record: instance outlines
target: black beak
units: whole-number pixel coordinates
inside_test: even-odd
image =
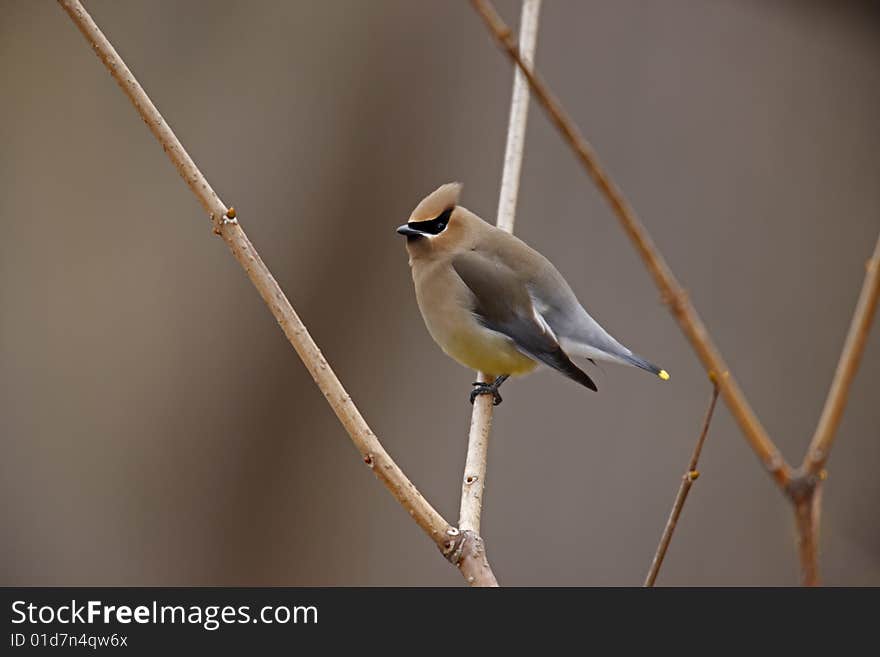
[[[409,237],[420,237],[425,234],[415,229],[406,224],[399,226],[396,230],[396,232],[402,235]]]

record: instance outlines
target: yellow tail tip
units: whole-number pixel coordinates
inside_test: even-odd
[[[661,370],[658,374],[659,378],[660,378],[665,381],[669,380],[670,376],[666,370]]]

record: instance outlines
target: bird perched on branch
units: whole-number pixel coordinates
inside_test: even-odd
[[[588,314],[558,270],[546,258],[516,237],[488,223],[458,204],[461,184],[451,182],[438,188],[419,203],[406,223],[396,229],[405,238],[418,304],[429,333],[444,352],[463,365],[495,377],[491,383],[475,382],[470,397],[471,404],[481,394],[492,394],[495,406],[502,401],[498,388],[507,378],[528,373],[543,363],[593,391],[598,390],[593,380],[572,361],[571,357],[608,361],[639,367],[668,381],[667,372],[630,351],[611,336]]]

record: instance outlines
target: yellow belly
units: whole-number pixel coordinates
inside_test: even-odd
[[[486,330],[478,331],[463,331],[451,336],[447,343],[440,345],[447,354],[466,367],[493,375],[523,375],[537,368],[537,363],[517,350],[509,339],[499,334]]]

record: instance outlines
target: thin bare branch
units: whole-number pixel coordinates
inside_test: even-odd
[[[858,301],[830,389],[813,437],[799,472],[805,475],[819,476],[827,459],[845,408],[851,384],[856,374],[875,313],[880,295],[880,237],[879,235],[873,254],[866,264],[866,273]]]
[[[493,398],[488,395],[479,395],[474,401],[469,432],[467,452],[462,487],[459,520],[459,528],[476,532],[480,532],[482,506],[487,468],[487,458],[489,441],[493,417]],[[477,380],[483,382],[491,382],[494,377],[478,372]]]
[[[78,0],[58,0],[60,4],[77,26],[127,96],[190,188],[214,222],[215,231],[223,238],[276,319],[350,437],[365,463],[445,555],[467,575],[459,560],[452,559],[459,534],[425,499],[388,454],[367,424],[270,272],[240,226],[233,210],[224,205],[124,62]]]
[[[804,586],[819,586],[818,546],[822,488],[820,483],[816,483],[810,490],[809,494],[794,501],[794,508],[797,536],[796,540],[800,564],[801,576],[801,581]]]
[[[646,588],[654,585],[690,489],[700,474],[697,467],[702,448],[707,436],[719,393],[718,386],[713,384],[712,392],[708,408],[703,421],[702,427],[687,469],[683,476],[679,489],[644,584]]]
[[[759,421],[682,287],[672,273],[644,226],[602,165],[592,148],[541,79],[521,57],[509,29],[487,0],[470,0],[501,47],[516,63],[527,79],[535,97],[541,104],[605,197],[642,259],[667,305],[707,371],[714,378],[727,405],[754,451],[777,483],[784,489],[791,479],[791,469]]]
[[[459,528],[479,533],[481,520],[482,503],[487,467],[487,454],[493,414],[492,396],[482,395],[476,398],[473,406],[465,468],[462,486]],[[499,197],[497,226],[508,232],[513,232],[523,157],[530,94],[527,80],[520,70],[515,69],[501,187]],[[535,54],[541,0],[523,0],[520,24],[520,49],[526,62],[532,64]],[[487,374],[477,373],[478,381],[490,382],[491,378]]]
[[[514,79],[503,168],[496,223],[498,227],[510,233],[513,233],[524,153],[525,141],[530,95],[528,81],[522,72],[514,66]],[[534,63],[541,5],[541,0],[523,0],[520,22],[519,48],[523,61],[530,67]]]

